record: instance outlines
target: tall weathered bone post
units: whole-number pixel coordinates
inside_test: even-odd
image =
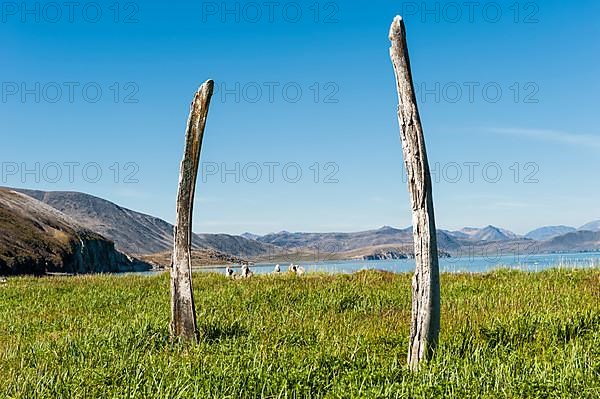
[[[208,80],[197,91],[192,102],[186,130],[185,146],[183,159],[181,163],[176,209],[176,222],[174,230],[174,246],[170,276],[171,288],[171,316],[170,333],[172,339],[179,338],[187,340],[198,341],[198,334],[192,286],[191,250],[193,204],[202,143],[210,101],[213,93],[214,85],[213,80]]]
[[[408,177],[408,187],[411,200],[414,248],[416,267],[412,282],[412,313],[408,355],[407,360],[411,369],[416,370],[422,360],[430,359],[437,345],[440,326],[440,287],[438,257],[431,180],[423,132],[415,96],[408,52],[404,22],[401,17],[396,16],[391,26],[389,36],[391,42],[390,53],[395,72],[399,102],[398,116],[403,153]]]

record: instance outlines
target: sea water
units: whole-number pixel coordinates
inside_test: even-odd
[[[458,273],[462,272],[477,273],[485,272],[502,268],[533,272],[539,271],[550,268],[600,268],[600,252],[587,253],[536,254],[526,255],[478,256],[464,256],[439,259],[440,271]],[[304,268],[306,272],[343,273],[351,273],[362,270],[374,269],[400,273],[413,271],[415,267],[415,259],[400,259],[398,260],[357,260],[335,261],[303,262],[294,262]],[[272,273],[276,263],[261,263],[249,267],[256,274]],[[223,273],[223,267],[211,267],[196,270],[200,271]],[[289,264],[279,262],[282,272],[288,271]],[[231,266],[238,272],[239,266]]]

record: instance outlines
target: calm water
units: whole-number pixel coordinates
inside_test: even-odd
[[[484,272],[496,269],[503,268],[527,271],[538,271],[553,267],[572,268],[587,268],[600,267],[600,252],[594,253],[552,254],[518,255],[511,255],[491,257],[461,257],[440,259],[440,271],[445,272]],[[409,272],[414,270],[415,264],[414,259],[402,259],[397,260],[365,261],[361,260],[355,261],[338,261],[298,262],[307,272],[344,273],[350,273],[367,269],[375,269],[396,272]],[[272,273],[275,263],[256,264],[249,268],[256,274]],[[223,268],[209,268],[202,271],[222,273]],[[289,264],[280,263],[282,271],[287,271]],[[240,267],[235,267],[237,273]]]

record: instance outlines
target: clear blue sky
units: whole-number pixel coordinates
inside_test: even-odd
[[[235,171],[227,175],[209,174],[198,182],[194,227],[197,232],[354,231],[387,225],[406,226],[411,224],[396,113],[395,83],[388,51],[388,28],[396,13],[404,16],[431,166],[434,171],[434,199],[438,226],[448,229],[493,224],[522,233],[541,225],[564,224],[577,226],[600,217],[598,174],[600,129],[597,125],[600,53],[600,2],[596,1],[482,2],[469,6],[462,2],[310,2],[120,2],[82,2],[74,8],[47,2],[3,2],[0,26],[2,93],[0,108],[2,143],[0,147],[1,185],[87,192],[172,222],[186,119],[193,93],[205,79],[214,78],[218,90],[211,106],[202,154],[206,172],[225,167]],[[257,163],[263,175],[254,183]],[[294,184],[298,165],[303,175]],[[315,184],[316,162],[320,171]]]

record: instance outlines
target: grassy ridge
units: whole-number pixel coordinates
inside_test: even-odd
[[[233,282],[219,275],[195,274],[195,292],[202,342],[198,345],[170,344],[168,337],[169,303],[168,276],[87,276],[67,278],[16,278],[0,286],[0,397],[82,397],[198,398],[279,397],[459,397],[463,398],[532,397],[600,397],[600,271],[551,271],[538,273],[502,272],[442,276],[442,329],[440,347],[436,359],[416,374],[410,374],[405,365],[410,309],[410,276],[368,271],[353,275],[262,277]]]

